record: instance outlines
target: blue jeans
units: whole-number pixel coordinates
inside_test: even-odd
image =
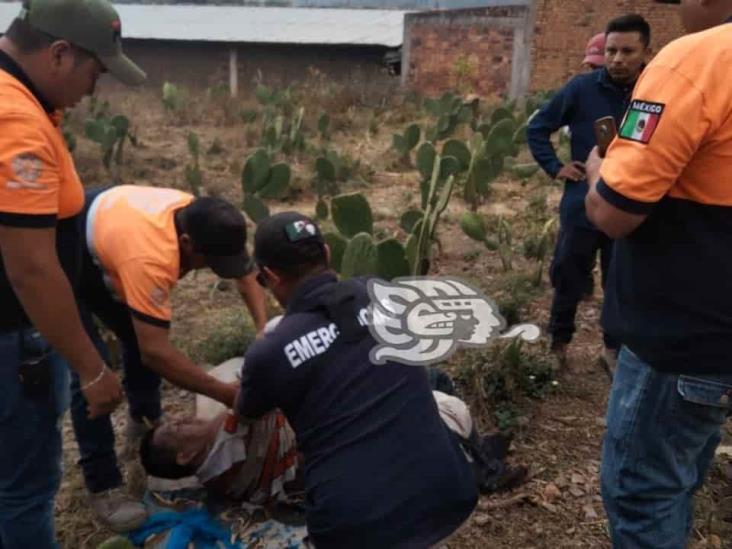
[[[702,378],[658,372],[624,346],[620,354],[610,396],[607,417],[607,431],[603,447],[601,482],[603,500],[609,520],[613,547],[625,549],[645,548],[662,549],[684,549],[691,529],[693,517],[693,495],[702,484],[720,440],[720,429],[727,417],[732,399],[732,377]]]
[[[0,439],[2,446],[0,453],[0,549],[45,549],[56,548],[53,518],[54,499],[60,485],[62,445],[60,422],[69,400],[68,385],[68,369],[65,361],[53,351],[34,329],[0,334]],[[27,396],[19,379],[20,365],[25,361],[35,362],[42,358],[50,372],[49,383],[41,395]]]
[[[612,255],[613,241],[598,230],[579,226],[563,226],[559,234],[550,270],[550,277],[554,290],[548,331],[555,342],[568,343],[572,340],[575,329],[575,319],[578,306],[588,288],[587,280],[592,276],[598,250],[600,254],[603,289],[605,283]],[[614,349],[619,348],[619,344],[610,336],[604,335],[605,346]]]
[[[123,384],[128,401],[131,417],[140,422],[144,417],[155,422],[161,415],[160,376],[143,365],[129,310],[124,304],[114,299],[105,284],[101,270],[93,261],[84,242],[82,257],[82,265],[78,296],[80,315],[86,331],[104,360],[109,364],[109,352],[101,337],[95,321],[95,317],[116,335],[121,345],[124,374]],[[117,462],[113,427],[109,415],[99,417],[92,420],[87,417],[87,404],[81,391],[79,377],[74,372],[72,376],[71,391],[72,397],[71,412],[73,425],[80,452],[80,461],[86,485],[90,492],[96,493],[120,486],[123,480]],[[87,211],[98,191],[87,192],[85,212],[79,218],[84,228]]]

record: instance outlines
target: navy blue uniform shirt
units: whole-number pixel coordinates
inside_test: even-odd
[[[602,68],[592,72],[576,76],[559,91],[530,121],[527,132],[528,142],[532,155],[546,173],[554,179],[563,166],[550,140],[551,135],[564,126],[569,126],[571,133],[571,160],[585,162],[596,143],[593,126],[597,119],[611,115],[619,127],[624,114],[627,109],[633,84],[619,85],[612,81],[606,69]],[[560,206],[560,218],[563,226],[578,226],[588,228],[595,228],[586,217],[584,202],[588,189],[587,181],[567,181]]]
[[[354,338],[347,338],[322,306],[339,283],[333,274],[321,274],[306,281],[291,299],[284,317],[273,333],[253,344],[246,354],[238,412],[245,417],[255,418],[275,408],[281,408],[296,433],[299,449],[304,456],[305,502],[308,530],[318,548],[361,548],[428,547],[452,533],[470,514],[478,501],[474,474],[451,432],[441,421],[424,368],[399,364],[373,365],[368,355],[375,342],[366,327]],[[369,302],[365,280],[358,280],[353,319],[363,313]]]

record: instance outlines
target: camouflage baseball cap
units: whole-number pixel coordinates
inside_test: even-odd
[[[118,13],[108,0],[25,0],[19,18],[25,21],[34,28],[56,38],[65,40],[95,55],[108,72],[124,84],[139,85],[147,79],[145,73],[122,52],[121,23]]]

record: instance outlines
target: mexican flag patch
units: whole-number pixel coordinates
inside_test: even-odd
[[[648,144],[660,121],[665,105],[638,100],[633,100],[620,128],[619,137],[630,140],[639,142],[644,144]]]

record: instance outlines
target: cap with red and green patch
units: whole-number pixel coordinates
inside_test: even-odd
[[[56,38],[65,40],[95,55],[110,74],[123,83],[129,85],[139,85],[145,81],[147,75],[122,52],[122,28],[119,14],[108,0],[25,0],[19,18],[25,21],[34,28]]]

